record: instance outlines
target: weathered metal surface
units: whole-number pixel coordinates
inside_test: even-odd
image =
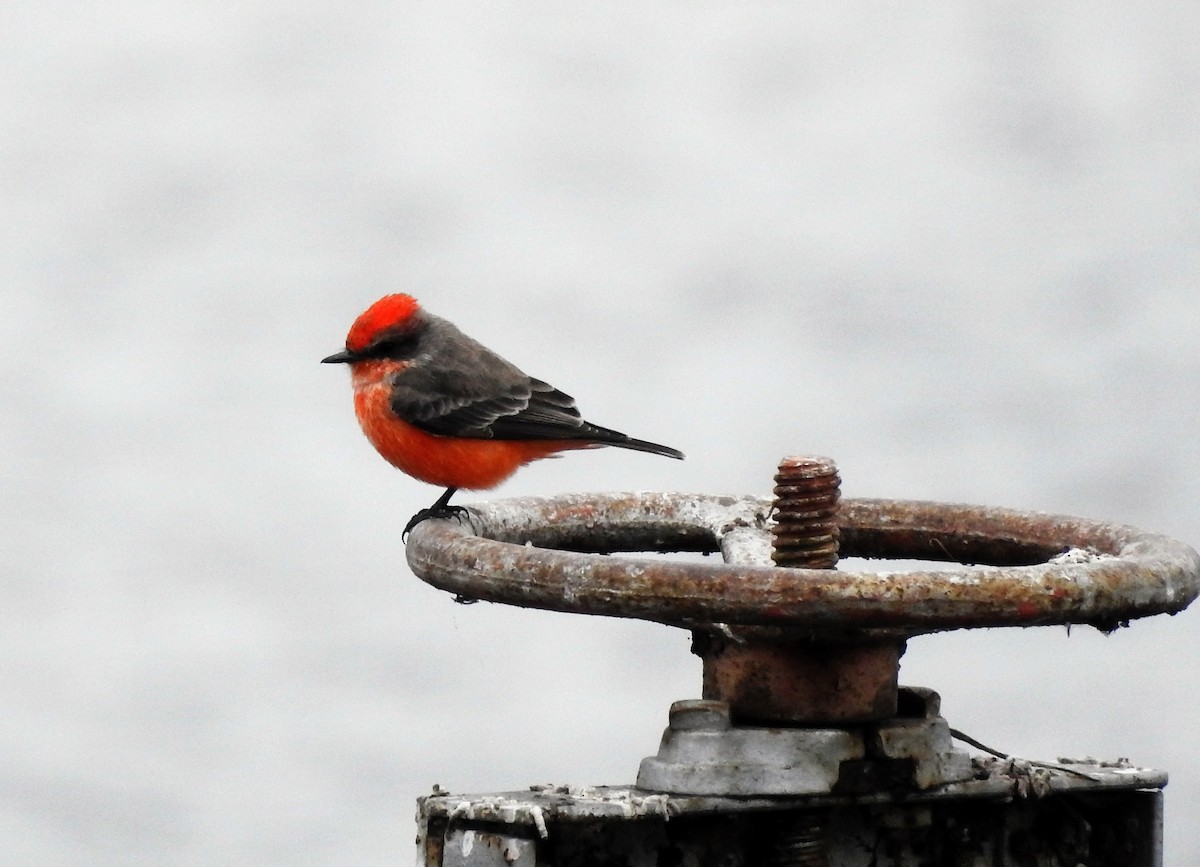
[[[781,640],[755,627],[694,629],[692,650],[703,659],[703,696],[728,703],[734,718],[743,723],[820,726],[853,724],[881,719],[896,714],[899,659],[903,652],[902,640],[822,643],[806,636]],[[834,569],[839,557],[838,505],[840,500],[840,479],[834,460],[817,456],[794,456],[782,458],[775,478],[771,560],[778,566],[814,569]]]
[[[896,637],[957,628],[1085,623],[1109,630],[1138,617],[1182,611],[1200,592],[1200,557],[1190,548],[1172,539],[1125,526],[1065,516],[984,507],[911,501],[843,499],[838,517],[843,556],[938,560],[978,565],[959,569],[895,572],[855,572],[778,568],[761,565],[761,547],[746,543],[748,533],[767,533],[771,501],[759,498],[649,493],[573,495],[544,499],[507,500],[471,506],[467,520],[428,520],[414,528],[407,547],[408,563],[421,579],[462,597],[569,612],[647,619],[687,627],[726,623],[780,627],[815,639],[849,635],[860,639],[872,631]],[[718,551],[726,548],[727,557],[747,553],[751,563],[693,563],[661,559],[596,556],[621,552]]]
[[[872,755],[882,759],[901,760],[912,762],[912,783],[918,789],[925,789],[955,781],[970,780],[974,774],[969,753],[953,746],[948,723],[939,716],[919,719],[894,719],[868,730],[868,750]]]
[[[456,828],[447,833],[444,842],[441,867],[536,867],[536,844],[532,840],[479,830]]]
[[[800,568],[830,569],[836,565],[839,555],[839,533],[837,513],[840,496],[840,478],[835,464],[830,458],[814,457],[790,457],[782,460],[775,478],[774,495],[773,560],[776,565]]]
[[[664,864],[688,864],[697,867],[744,867],[766,864],[778,843],[780,828],[814,829],[813,816],[820,816],[821,853],[830,867],[918,867],[929,864],[992,867],[1087,864],[1096,867],[1161,867],[1161,794],[1165,773],[1126,766],[1087,762],[1049,773],[1047,787],[1039,797],[1020,786],[1021,772],[980,771],[980,777],[907,795],[899,800],[887,792],[851,795],[716,797],[651,793],[632,787],[537,786],[530,791],[482,795],[436,795],[419,799],[418,824],[427,843],[422,850],[425,867],[441,867],[453,863],[502,863],[495,861],[458,861],[469,831],[476,832],[467,857],[508,853],[521,858],[536,850],[535,862],[565,867],[653,867]],[[479,850],[477,841],[490,834],[492,849]]]
[[[638,776],[638,787],[644,790],[705,795],[740,796],[772,794],[826,793],[837,783],[842,762],[866,757],[862,734],[838,729],[733,727],[724,703],[683,701],[672,706],[669,726],[665,731],[657,754],[642,761]]]
[[[729,702],[738,722],[820,725],[844,725],[884,719],[896,714],[898,666],[904,647],[902,642],[890,641],[838,645],[791,642],[732,640],[715,633],[697,633],[692,644],[695,652],[703,658],[703,697]]]
[[[674,702],[657,754],[642,761],[638,779],[639,788],[674,793],[740,796],[771,794],[859,793],[876,791],[911,792],[971,779],[975,773],[969,754],[954,747],[948,723],[938,714],[939,698],[932,690],[904,688],[906,715],[857,726],[837,728],[733,724],[728,703],[705,699]]]
[[[520,836],[549,838],[554,823],[607,819],[673,819],[678,817],[836,806],[887,804],[896,800],[892,792],[808,795],[793,797],[741,797],[667,794],[631,786],[576,786],[546,784],[519,791],[484,794],[454,794],[443,792],[418,798],[418,820],[425,824],[431,819],[471,825],[500,823],[521,829]],[[1168,784],[1167,772],[1139,766],[1126,761],[1107,762],[1093,759],[1059,759],[1059,767],[1046,768],[1046,786],[1041,796],[1130,789],[1162,789]],[[1012,762],[977,761],[975,778],[906,794],[905,801],[920,802],[967,799],[1006,799],[1037,796],[1022,785],[1021,778],[1027,771],[1012,767]]]

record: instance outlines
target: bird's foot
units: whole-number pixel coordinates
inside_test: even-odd
[[[402,532],[402,542],[406,541],[413,528],[418,524],[429,519],[441,519],[453,517],[461,519],[468,514],[468,509],[462,506],[442,504],[434,506],[420,510],[409,520]]]

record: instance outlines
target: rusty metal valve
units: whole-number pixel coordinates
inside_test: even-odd
[[[967,505],[880,499],[842,499],[838,517],[842,556],[955,562],[974,565],[961,569],[891,572],[854,572],[770,566],[768,529],[773,502],[767,498],[655,493],[611,493],[503,500],[469,506],[469,520],[428,520],[413,530],[407,548],[408,565],[424,581],[461,597],[573,613],[639,618],[687,628],[720,623],[771,627],[830,637],[900,637],[963,628],[1087,623],[1107,631],[1141,617],[1184,610],[1200,591],[1200,558],[1190,547],[1166,537],[1126,526],[1058,515]],[[722,553],[724,564],[589,555],[625,552],[682,552]]]
[[[978,627],[1089,624],[1108,632],[1138,617],[1181,611],[1200,593],[1200,556],[1180,542],[1130,527],[1064,516],[975,506],[878,499],[840,499],[836,467],[826,458],[788,458],[780,466],[774,499],[655,493],[580,495],[501,501],[471,506],[468,520],[429,520],[415,527],[407,547],[408,563],[422,580],[464,598],[576,613],[641,618],[690,629],[704,665],[703,701],[676,703],[659,755],[644,761],[639,786],[663,791],[734,795],[826,792],[856,784],[846,773],[905,765],[913,788],[924,789],[970,777],[970,759],[952,747],[934,692],[910,689],[907,713],[897,678],[906,638],[924,633]],[[835,570],[839,556],[953,562],[959,568],[860,572]],[[722,563],[603,556],[622,552],[720,552]],[[866,789],[882,782],[867,771],[857,783]]]

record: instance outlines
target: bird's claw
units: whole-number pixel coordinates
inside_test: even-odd
[[[418,524],[429,519],[443,519],[453,517],[461,519],[468,514],[468,510],[465,506],[451,505],[444,505],[422,509],[410,518],[402,532],[402,543],[406,541],[412,530]]]

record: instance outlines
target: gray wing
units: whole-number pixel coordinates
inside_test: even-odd
[[[427,352],[420,353],[393,381],[390,407],[399,418],[431,434],[472,438],[519,440],[593,438],[597,428],[583,421],[572,397],[546,383],[532,377],[462,333],[450,323],[430,316],[429,329],[421,341]]]

